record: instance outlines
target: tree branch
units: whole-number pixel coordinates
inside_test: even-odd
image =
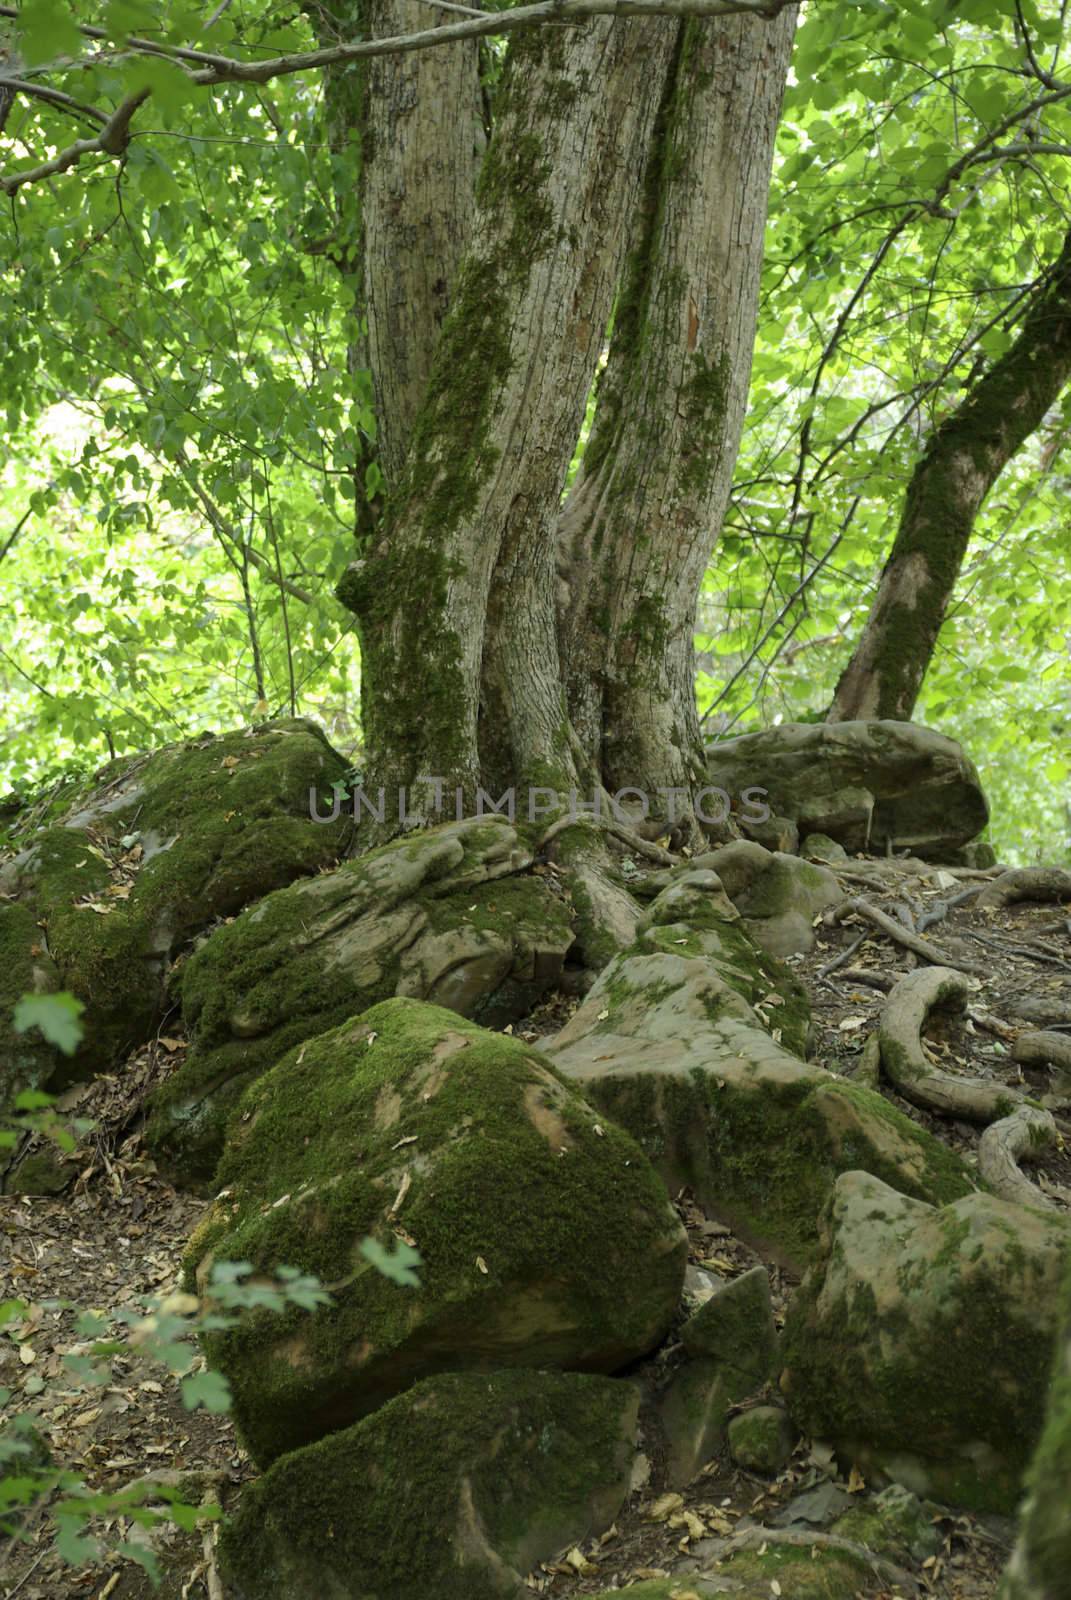
[[[4,77],[0,86],[13,94],[20,93],[39,99],[77,116],[96,122],[103,127],[107,125],[109,120],[107,114],[90,105],[82,103],[60,90],[19,77]]]
[[[93,154],[122,156],[129,142],[131,121],[138,108],[148,98],[149,90],[143,89],[125,99],[106,121],[97,139],[84,139],[76,141],[51,159],[33,168],[7,176],[0,176],[0,192],[13,196],[25,184],[37,182],[68,170],[79,163],[83,156]]]
[[[252,62],[178,46],[164,45],[132,35],[123,42],[125,50],[165,57],[191,68],[194,81],[204,85],[232,82],[263,84],[275,78],[377,56],[430,48],[474,37],[501,35],[546,23],[558,24],[601,16],[616,16],[625,18],[753,16],[761,20],[774,20],[796,0],[540,0],[505,12],[481,14],[453,23],[404,35],[347,43]],[[109,34],[102,28],[82,24],[79,31],[90,40],[109,40]],[[18,20],[16,7],[0,5],[0,17]]]

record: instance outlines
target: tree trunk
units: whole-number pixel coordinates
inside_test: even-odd
[[[512,593],[538,591],[541,567],[548,575],[557,506],[581,422],[624,250],[624,229],[657,96],[640,93],[666,54],[667,25],[662,19],[622,23],[599,17],[581,29],[545,29],[516,40],[498,98],[494,133],[480,174],[472,245],[463,261],[394,506],[367,554],[343,579],[339,594],[357,615],[362,647],[366,738],[371,749],[372,787],[384,786],[388,800],[423,774],[472,799],[481,780],[481,743],[489,768],[516,781],[569,789],[574,771],[560,688],[552,603],[512,614],[494,670],[485,730],[478,729],[484,627],[497,565],[497,606],[509,613]],[[428,785],[410,801],[414,817],[435,812],[436,792]]]
[[[469,220],[458,206],[473,140],[456,137],[438,166],[444,87],[392,79],[398,61],[383,64],[379,99],[370,78],[362,118],[365,300],[390,503],[338,588],[357,618],[362,650],[366,791],[383,788],[390,829],[401,789],[411,822],[470,806],[479,790],[592,790],[604,775],[614,787],[691,787],[705,779],[694,700],[693,636],[697,593],[726,502],[745,407],[774,135],[795,23],[794,12],[770,20],[593,19],[581,27],[547,28],[513,38]],[[616,297],[616,325],[586,472],[563,518],[560,501]],[[408,273],[399,295],[398,255],[417,252],[411,213],[426,194],[439,269]],[[474,82],[465,71],[448,92],[471,109]],[[400,27],[377,4],[372,26]],[[446,282],[450,308],[439,329],[441,283]],[[409,126],[432,95],[425,128]],[[559,606],[559,567],[572,602]]]
[[[569,708],[588,752],[611,791],[633,785],[653,797],[658,788],[703,786],[706,776],[695,701],[694,635],[698,590],[724,515],[746,408],[774,140],[796,21],[793,10],[763,28],[744,18],[682,23],[648,167],[633,249],[580,480],[564,511],[562,533],[562,636],[567,657]]]
[[[1012,347],[976,385],[966,400],[937,429],[909,484],[899,528],[864,630],[837,685],[828,722],[874,717],[910,719],[967,549],[975,517],[991,487],[1014,454],[1039,425],[1071,375],[1071,234]]]

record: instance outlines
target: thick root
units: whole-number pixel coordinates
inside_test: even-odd
[[[957,959],[918,935],[861,897],[854,897],[847,900],[832,913],[832,920],[840,921],[850,914],[861,916],[885,933],[896,942],[926,961],[939,966],[976,975],[984,975],[986,970],[973,963]]]
[[[1036,1157],[1056,1143],[1057,1129],[1051,1112],[1024,1103],[1010,1115],[990,1125],[982,1134],[978,1148],[978,1170],[985,1182],[999,1198],[1015,1203],[1046,1209],[1057,1209],[1039,1187],[1021,1171],[1019,1162]]]
[[[1058,868],[1024,868],[1007,871],[984,889],[977,902],[978,906],[999,908],[1016,901],[1028,900],[1042,902],[1071,900],[1071,871]]]
[[[948,1115],[986,1123],[1005,1117],[1020,1103],[1022,1097],[1005,1085],[948,1073],[935,1066],[926,1055],[922,1040],[922,1028],[934,1010],[965,1014],[968,988],[963,976],[947,968],[928,967],[909,974],[895,985],[885,1006],[878,1032],[884,1073],[903,1096],[922,1108]]]

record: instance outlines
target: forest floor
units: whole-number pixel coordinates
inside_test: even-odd
[[[183,1058],[182,1039],[165,1032],[117,1074],[88,1086],[77,1112],[95,1121],[73,1192],[58,1198],[11,1197],[0,1200],[0,1268],[4,1294],[31,1303],[16,1340],[0,1336],[0,1383],[13,1391],[12,1406],[37,1411],[40,1435],[54,1458],[96,1490],[113,1490],[151,1474],[199,1474],[198,1490],[226,1508],[253,1470],[227,1418],[184,1409],[177,1379],[126,1348],[112,1355],[104,1384],[88,1389],[64,1364],[86,1347],[75,1321],[77,1310],[135,1309],[177,1287],[179,1258],[205,1203],[164,1185],[141,1150],[138,1116],[147,1089]],[[608,1533],[545,1564],[529,1578],[533,1594],[566,1600],[653,1576],[681,1577],[700,1569],[716,1538],[757,1523],[769,1526],[794,1518],[793,1501],[817,1488],[831,1503],[846,1504],[869,1488],[857,1473],[841,1482],[830,1454],[804,1440],[775,1482],[752,1477],[718,1456],[672,1506],[650,1488],[638,1488]],[[1026,995],[1071,1003],[1071,932],[1059,907],[1022,903],[994,912],[956,906],[929,936],[944,949],[984,960],[987,971],[971,1001],[977,1016],[1010,1022],[1007,1036],[971,1021],[936,1045],[944,1068],[1045,1090],[1043,1079],[1023,1079],[1006,1040],[1025,1024],[1003,1010]],[[47,1509],[27,1518],[23,1537],[0,1546],[0,1597],[16,1600],[220,1600],[209,1533],[155,1530],[151,1538],[167,1573],[160,1591],[114,1545],[145,1536],[120,1517],[99,1530],[108,1552],[97,1566],[73,1570],[59,1558]],[[852,1074],[884,1001],[884,990],[910,967],[911,955],[874,928],[839,969],[824,972],[867,928],[857,921],[820,927],[815,951],[789,961],[811,992],[815,1030],[814,1057],[835,1072]],[[913,1569],[920,1592],[944,1600],[989,1600],[1007,1554],[1011,1522],[949,1513],[938,1520],[941,1551]],[[731,1278],[755,1265],[758,1256],[682,1194],[675,1198],[691,1237],[693,1263],[715,1278]],[[1030,1173],[1057,1205],[1071,1207],[1071,1126],[1064,1146],[1044,1157]],[[980,1129],[929,1115],[898,1098],[885,1084],[884,1092],[905,1112],[971,1160]],[[511,1031],[534,1039],[557,1030],[572,1003],[557,998]],[[891,873],[882,888],[868,873],[869,887],[844,886],[887,910],[904,900],[905,888]],[[794,1283],[789,1274],[768,1266],[779,1319]],[[916,907],[949,891],[914,878],[906,888]]]

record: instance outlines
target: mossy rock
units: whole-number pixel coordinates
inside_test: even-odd
[[[773,1314],[769,1278],[765,1267],[759,1265],[721,1285],[684,1325],[679,1338],[689,1356],[712,1358],[756,1387],[773,1376],[777,1360],[777,1332]]]
[[[788,723],[717,743],[708,753],[712,781],[734,794],[751,785],[766,790],[766,802],[777,815],[795,819],[801,833],[824,832],[850,851],[902,849],[937,860],[974,839],[988,823],[988,808],[977,771],[957,741],[911,722],[878,719],[831,723]]]
[[[737,1465],[748,1471],[772,1477],[777,1475],[789,1461],[797,1435],[789,1417],[781,1407],[761,1404],[735,1415],[728,1424],[728,1440],[731,1456]]]
[[[725,1591],[743,1600],[769,1600],[778,1593],[781,1600],[856,1600],[859,1595],[888,1594],[888,1587],[880,1581],[865,1558],[841,1550],[791,1546],[770,1541],[764,1548],[743,1550],[718,1566],[717,1572],[736,1586]]]
[[[342,778],[346,765],[312,723],[293,721],[266,725],[256,732],[198,739],[111,764],[90,784],[65,795],[66,805],[0,869],[0,900],[0,1089],[6,1099],[25,1086],[55,1091],[114,1063],[150,1035],[163,1013],[167,967],[176,954],[208,925],[300,876],[315,873],[339,856],[348,834],[345,822],[319,824],[312,819],[309,794],[324,796]],[[12,1033],[10,1015],[20,994],[68,989],[85,1004],[85,1043],[69,1060],[33,1036]]]
[[[423,998],[496,1027],[527,1013],[557,980],[572,939],[571,908],[546,877],[523,872],[532,859],[513,828],[502,818],[487,817],[443,825],[393,842],[328,873],[273,894],[212,934],[188,962],[182,981],[183,1010],[194,1044],[184,1064],[153,1097],[146,1140],[159,1164],[174,1180],[193,1186],[211,1184],[222,1147],[226,1124],[244,1089],[294,1047],[395,994]]]
[[[1052,1350],[1060,1307],[1059,1279],[1071,1232],[1068,1220],[977,1194],[938,1209],[909,1198],[864,1172],[841,1176],[821,1223],[821,1254],[792,1300],[782,1338],[784,1387],[794,1418],[806,1433],[832,1441],[843,1455],[939,1501],[981,1511],[1010,1512],[1017,1502],[1022,1476],[1041,1429]]]
[[[939,1553],[943,1538],[936,1524],[942,1509],[932,1502],[921,1500],[902,1485],[893,1483],[878,1494],[856,1503],[835,1521],[832,1531],[835,1535],[865,1546],[876,1553],[890,1558],[902,1564],[909,1561],[920,1562]]]
[[[517,1370],[482,1374],[448,1374],[425,1380],[369,1418],[331,1437],[288,1454],[244,1490],[237,1514],[223,1526],[219,1549],[221,1571],[233,1600],[518,1600],[529,1593],[522,1580],[535,1564],[567,1545],[597,1534],[610,1524],[628,1493],[638,1410],[638,1391],[629,1383],[575,1374]]]
[[[809,1546],[802,1548],[771,1542],[762,1551],[746,1549],[721,1562],[706,1565],[701,1573],[686,1572],[665,1579],[649,1580],[592,1596],[590,1600],[616,1600],[619,1595],[631,1600],[711,1600],[716,1597],[734,1600],[770,1600],[779,1594],[781,1600],[856,1600],[860,1596],[889,1593],[864,1559],[845,1551]]]
[[[235,1416],[252,1453],[260,1463],[352,1422],[422,1377],[442,1371],[518,1364],[612,1373],[655,1347],[673,1318],[683,1281],[687,1239],[660,1181],[629,1137],[599,1116],[539,1055],[515,1039],[486,1031],[438,1007],[396,998],[292,1052],[246,1091],[220,1169],[221,1195],[191,1241],[186,1268],[202,1283],[213,1258],[248,1261],[266,1272],[283,1263],[316,1274],[332,1291],[333,1303],[314,1312],[248,1314],[234,1330],[206,1338],[206,1353],[233,1384]],[[369,1235],[393,1247],[398,1231],[413,1239],[422,1256],[419,1289],[398,1287],[362,1257],[361,1243]]]
[[[756,1248],[792,1267],[802,1267],[818,1250],[818,1217],[839,1173],[862,1167],[908,1194],[940,1204],[971,1193],[976,1181],[961,1159],[872,1090],[845,1082],[794,1054],[785,1045],[800,1040],[806,1017],[786,968],[756,948],[739,922],[712,922],[707,928],[685,923],[645,927],[635,947],[606,968],[573,1018],[547,1049],[556,1064],[599,1108],[632,1133],[673,1192],[687,1185],[705,1207]]]
[[[769,850],[754,841],[738,840],[697,858],[695,864],[717,874],[752,939],[769,954],[780,958],[813,950],[815,940],[814,921],[817,915],[843,898],[843,893],[835,877],[826,867],[808,862],[793,854]]]

